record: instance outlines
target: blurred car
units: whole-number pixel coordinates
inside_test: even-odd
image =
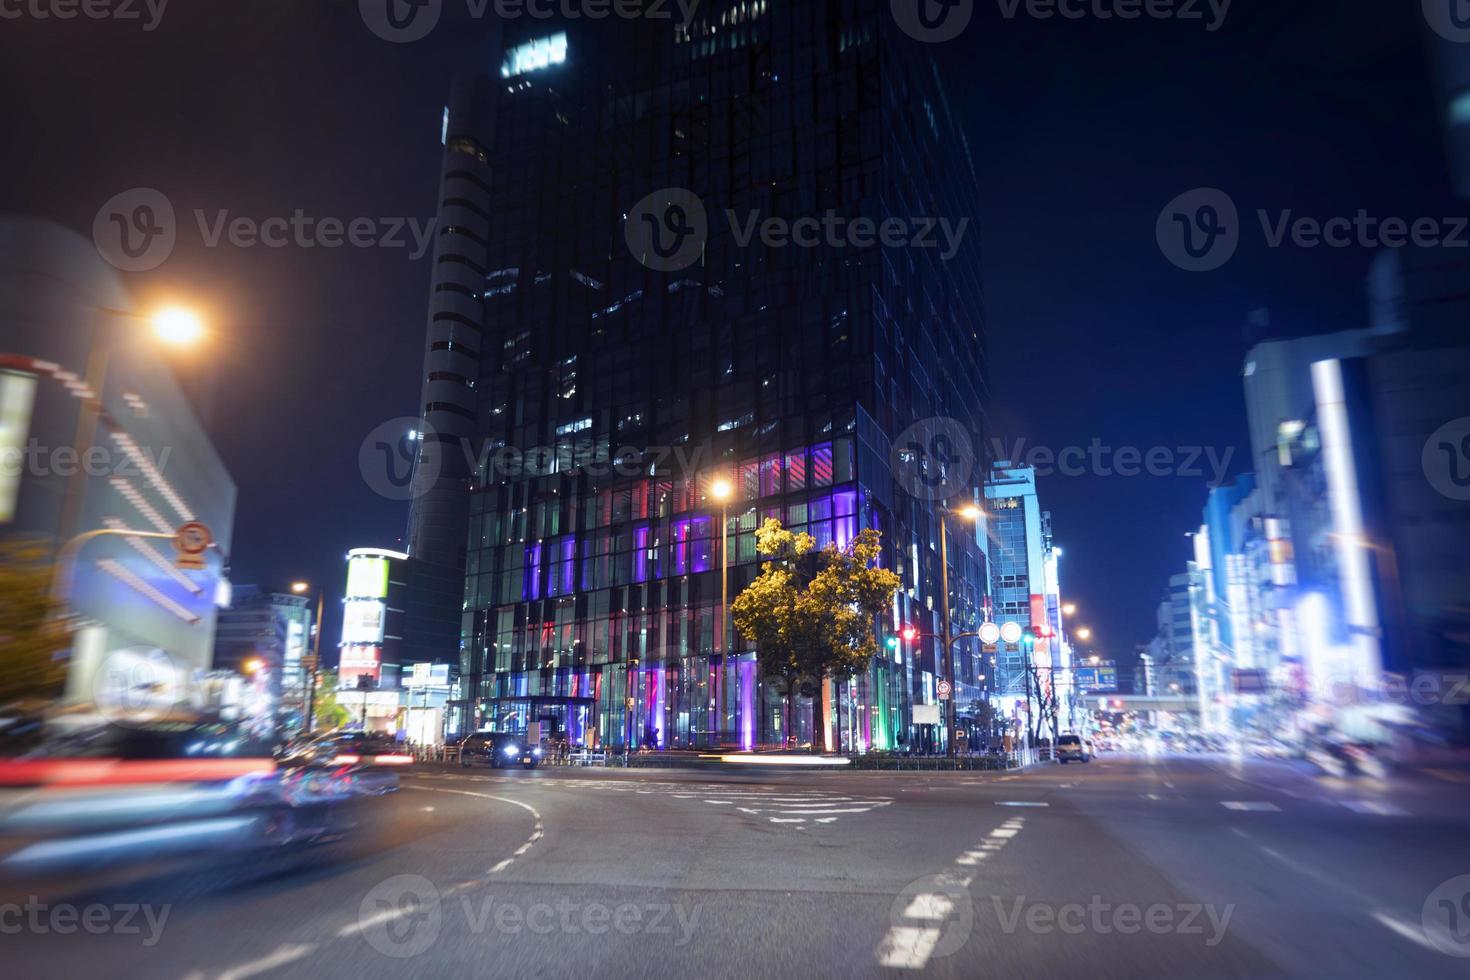
[[[475,764],[487,764],[494,768],[517,765],[530,769],[536,768],[542,759],[543,751],[539,745],[532,745],[525,737],[507,733],[475,733],[465,738],[461,745],[460,766],[465,767]]]
[[[277,756],[282,765],[290,767],[317,766],[398,767],[413,765],[414,759],[404,747],[390,736],[381,733],[339,732],[289,743]]]
[[[264,742],[228,727],[183,719],[161,719],[123,726],[95,718],[69,718],[39,743],[0,756],[0,893],[173,877],[216,888],[244,876],[288,868],[307,857],[318,861],[362,834],[380,815],[367,801],[397,788],[371,771],[351,767],[317,768],[279,764],[268,755]]]
[[[1072,760],[1084,763],[1090,762],[1093,752],[1091,743],[1076,734],[1066,734],[1060,736],[1057,741],[1057,758],[1063,765]]]

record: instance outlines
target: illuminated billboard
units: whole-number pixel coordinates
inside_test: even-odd
[[[386,612],[386,604],[380,600],[355,599],[344,604],[342,643],[344,646],[359,645],[378,645],[382,643],[385,633],[384,623]]]
[[[0,525],[14,520],[21,478],[25,470],[24,452],[29,429],[36,387],[36,379],[33,375],[10,372],[0,372]]]
[[[385,557],[359,555],[349,558],[346,599],[384,599],[388,596],[389,573],[389,560]]]

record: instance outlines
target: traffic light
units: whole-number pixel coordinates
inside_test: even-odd
[[[898,636],[894,635],[890,635],[886,640],[886,644],[889,650],[897,650],[900,642]]]
[[[900,632],[905,643],[912,643],[919,635],[919,631],[915,627],[909,626],[905,626]]]
[[[1022,632],[1021,644],[1024,650],[1028,652],[1034,649],[1037,637],[1036,632],[1028,628]]]

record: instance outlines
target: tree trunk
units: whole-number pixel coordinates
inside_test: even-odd
[[[825,708],[825,699],[823,689],[823,678],[817,676],[815,685],[816,690],[813,700],[812,713],[813,735],[812,744],[813,752],[820,754],[826,751],[825,734],[825,727],[823,723]]]

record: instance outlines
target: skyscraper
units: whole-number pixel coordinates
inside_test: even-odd
[[[839,738],[850,748],[889,748],[912,743],[909,706],[935,698],[940,495],[895,475],[893,442],[917,421],[943,417],[960,436],[943,495],[974,501],[984,477],[986,383],[973,168],[968,144],[931,61],[901,37],[885,3],[748,0],[700,5],[697,21],[520,21],[508,24],[496,72],[458,79],[445,115],[440,225],[426,354],[424,420],[410,541],[413,558],[465,566],[462,676],[480,721],[512,730],[548,717],[578,740],[608,745],[785,744]],[[729,480],[729,600],[759,572],[753,531],[769,516],[841,548],[864,526],[884,532],[884,564],[902,573],[905,585],[883,629],[914,624],[925,637],[884,653],[865,676],[806,692],[828,699],[829,732],[812,733],[809,710],[788,721],[743,640],[721,641],[720,506],[709,492],[713,479]],[[949,553],[955,630],[978,623],[986,570],[974,534],[953,534]],[[630,247],[642,222],[696,221],[692,251],[664,255]],[[931,234],[939,218],[966,231],[930,248],[915,233],[880,244],[849,234],[869,223]],[[956,681],[960,697],[975,689],[977,662],[964,655]],[[818,239],[769,233],[771,219],[820,231]],[[638,202],[680,203],[644,214]]]

